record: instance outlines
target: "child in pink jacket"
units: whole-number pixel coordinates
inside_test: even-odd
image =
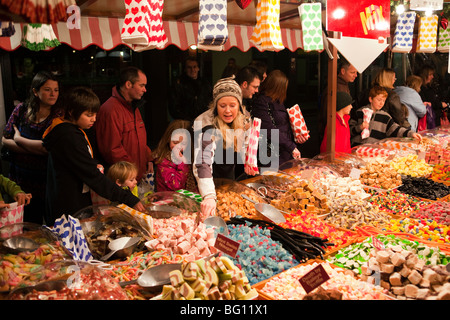
[[[184,120],[175,120],[170,123],[153,154],[156,167],[156,192],[167,191],[175,191],[181,189],[193,189],[187,186],[188,180],[192,175],[192,166],[190,162],[191,138],[189,130],[191,126],[191,122]]]

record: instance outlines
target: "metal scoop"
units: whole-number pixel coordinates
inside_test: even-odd
[[[276,208],[269,204],[263,203],[259,203],[253,200],[244,194],[241,194],[241,197],[255,204],[255,209],[261,214],[267,218],[275,223],[282,223],[286,221],[282,213]]]
[[[108,247],[111,251],[107,254],[99,259],[103,261],[107,260],[117,252],[128,248],[134,247],[141,239],[141,237],[122,237],[111,241],[108,245]]]
[[[223,233],[226,235],[230,234],[226,223],[224,219],[220,217],[216,216],[210,216],[204,220],[204,224],[210,226],[216,227],[220,229],[221,228],[223,228]]]
[[[9,252],[14,253],[16,254],[20,252],[27,251],[35,251],[38,247],[39,249],[39,244],[35,241],[25,237],[18,236],[7,239],[2,244],[2,246]]]
[[[155,289],[161,287],[166,284],[170,284],[169,272],[176,270],[181,270],[182,264],[162,264],[148,269],[143,272],[137,279],[123,282],[119,282],[120,286],[124,287],[124,286],[136,283],[140,286],[146,288],[153,288]]]

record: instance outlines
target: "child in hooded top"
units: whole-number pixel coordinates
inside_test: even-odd
[[[156,165],[156,192],[167,191],[175,191],[181,189],[186,189],[188,179],[192,174],[192,167],[190,159],[192,154],[191,141],[191,135],[189,130],[191,127],[191,122],[186,120],[175,120],[170,123],[158,144],[157,148],[153,152],[154,162]]]
[[[369,104],[361,108],[356,111],[356,119],[351,119],[350,122],[352,146],[375,143],[388,137],[412,137],[421,141],[422,139],[421,135],[413,131],[401,126],[394,121],[391,115],[382,109],[388,96],[388,92],[382,87],[376,85],[369,90]],[[364,108],[371,108],[373,112],[369,123],[364,121]],[[362,139],[361,132],[365,129],[369,129],[369,137]]]
[[[119,186],[126,190],[129,190],[134,196],[138,197],[137,177],[138,173],[138,169],[136,165],[130,162],[126,161],[119,161],[110,166],[107,172],[107,176]]]
[[[64,117],[55,119],[43,135],[43,143],[49,154],[45,220],[47,225],[53,225],[55,221],[63,215],[72,215],[81,209],[92,205],[90,188],[101,197],[114,202],[123,203],[141,212],[146,212],[144,205],[134,195],[118,186],[98,170],[98,162],[93,157],[92,147],[84,130],[91,128],[95,123],[97,111],[100,107],[100,100],[91,89],[83,87],[72,88],[68,94],[64,103],[65,109]]]

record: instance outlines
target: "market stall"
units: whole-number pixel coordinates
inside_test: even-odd
[[[12,223],[0,228],[0,284],[3,299],[64,299],[177,300],[181,299],[268,300],[331,300],[437,300],[449,298],[450,226],[450,191],[449,180],[432,157],[418,156],[415,151],[422,150],[427,153],[432,144],[394,139],[366,146],[365,158],[348,154],[331,159],[326,155],[312,159],[303,159],[287,164],[277,172],[269,172],[244,181],[216,180],[218,196],[218,214],[226,223],[226,228],[199,219],[201,196],[186,190],[150,194],[143,199],[148,212],[143,214],[122,204],[86,208],[49,226]],[[271,205],[282,213],[285,222],[274,223],[256,208],[248,199]],[[139,238],[131,247],[111,248],[115,239]],[[450,139],[448,128],[438,128],[432,138]],[[321,274],[319,284],[313,285],[307,279],[311,272]],[[103,283],[101,291],[93,287],[99,280]],[[390,182],[394,184],[379,183],[379,179]],[[380,149],[390,151],[388,157]],[[71,280],[79,272],[76,283]],[[371,166],[385,166],[382,170]],[[388,173],[389,167],[395,174]]]

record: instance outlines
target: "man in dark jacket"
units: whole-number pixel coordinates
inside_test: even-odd
[[[185,61],[184,72],[173,88],[170,97],[169,110],[170,116],[174,119],[180,119],[187,120],[192,122],[196,117],[208,109],[208,106],[212,99],[212,88],[209,82],[199,77],[199,66],[198,61],[194,58],[190,57]]]

